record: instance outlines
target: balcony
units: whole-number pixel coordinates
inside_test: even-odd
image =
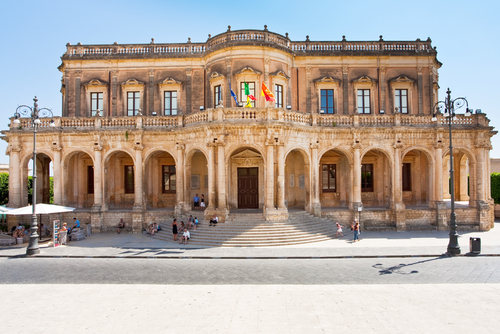
[[[270,108],[223,108],[209,109],[188,115],[168,116],[130,116],[108,117],[53,117],[56,128],[50,127],[50,118],[42,118],[38,130],[54,131],[54,129],[67,130],[84,130],[97,129],[101,130],[126,129],[166,129],[173,130],[186,127],[195,127],[199,125],[218,124],[222,122],[227,125],[234,124],[242,125],[247,124],[269,124],[323,128],[350,128],[401,127],[430,128],[443,127],[447,125],[447,119],[442,115],[437,115],[437,122],[432,122],[432,115],[406,115],[402,114],[382,115],[371,115],[313,114],[268,107]],[[469,129],[483,127],[489,127],[489,120],[485,114],[475,114],[469,117],[458,115],[452,122],[455,128]],[[25,118],[20,118],[21,124],[13,124],[14,118],[11,118],[10,131],[16,131],[31,130],[32,124],[31,119]]]

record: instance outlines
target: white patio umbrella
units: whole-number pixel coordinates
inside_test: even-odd
[[[44,204],[40,203],[36,205],[36,214],[48,214],[55,213],[70,212],[75,210],[76,208],[57,205],[49,204]],[[6,211],[5,210],[5,214],[12,215],[27,215],[33,213],[33,207],[31,205],[23,207]]]

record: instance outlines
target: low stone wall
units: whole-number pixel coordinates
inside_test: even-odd
[[[407,209],[405,212],[405,221],[407,230],[411,230],[416,228],[423,229],[427,227],[430,229],[437,229],[436,213],[436,209],[421,209],[415,210],[411,209]]]

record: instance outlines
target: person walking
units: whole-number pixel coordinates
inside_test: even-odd
[[[194,231],[196,231],[196,229],[199,223],[199,221],[196,216],[194,219]]]
[[[354,238],[353,243],[358,241],[358,243],[360,239],[359,238],[360,231],[359,222],[357,220],[353,220],[355,221],[353,222],[351,228],[354,232]]]
[[[178,228],[177,223],[177,219],[174,219],[172,225],[172,230],[174,241],[177,241]]]
[[[342,238],[343,237],[342,230],[343,226],[338,223],[340,222],[336,222],[337,232],[336,231],[336,235],[337,239],[338,237],[339,232]]]

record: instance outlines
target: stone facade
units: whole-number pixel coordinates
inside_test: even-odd
[[[442,66],[430,41],[372,42],[334,42],[292,41],[287,37],[265,30],[228,31],[200,43],[125,45],[68,45],[61,64],[63,117],[54,117],[56,128],[49,127],[49,118],[42,121],[37,136],[39,200],[46,202],[50,164],[54,172],[54,203],[80,208],[96,232],[111,230],[122,217],[132,231],[140,231],[145,222],[162,221],[191,209],[194,194],[205,195],[207,217],[216,212],[223,222],[233,210],[247,207],[261,208],[269,221],[287,221],[289,207],[298,208],[347,223],[359,215],[365,228],[385,228],[401,230],[420,228],[448,229],[449,212],[444,201],[449,198],[448,173],[449,166],[448,130],[445,117],[438,113],[436,122],[432,121],[434,106],[438,99],[438,69]],[[453,134],[456,201],[467,201],[468,206],[457,211],[458,225],[484,231],[493,227],[493,210],[489,187],[489,162],[490,138],[495,133],[483,113],[468,118],[460,115],[453,121]],[[23,119],[20,126],[12,123],[4,138],[9,144],[7,152],[10,156],[10,207],[27,205],[28,162],[31,158],[33,134],[29,120]],[[259,94],[263,83],[276,95],[277,103],[268,102]],[[257,98],[252,108],[246,108],[245,82]],[[230,86],[238,99],[238,103],[232,98]]]

